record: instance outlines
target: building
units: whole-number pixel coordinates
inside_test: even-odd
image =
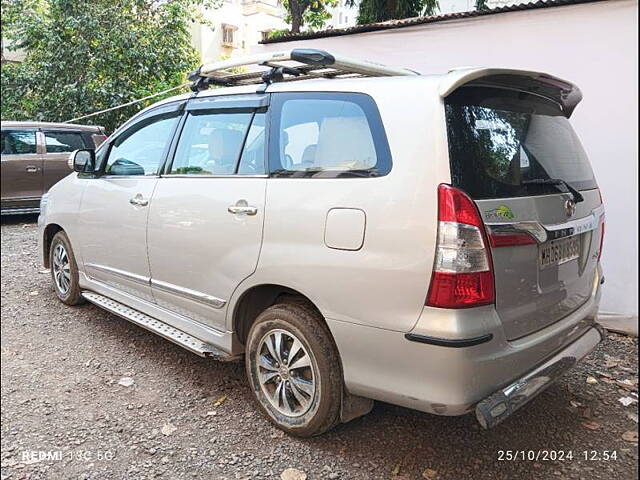
[[[200,54],[205,63],[248,53],[251,48],[267,37],[271,31],[285,29],[289,27],[284,21],[285,11],[278,0],[224,0],[220,8],[207,10],[203,9],[202,14],[205,22],[192,25],[192,45]]]
[[[356,20],[357,20],[359,0],[356,1],[353,7],[349,7],[346,0],[338,0],[338,4],[334,7],[330,8],[329,13],[333,16],[326,22],[326,28],[347,28],[356,25]]]
[[[224,0],[220,8],[201,11],[205,22],[193,24],[192,29],[192,45],[201,55],[204,62],[212,61],[248,53],[251,49],[275,30],[285,30],[291,28],[284,20],[286,13],[280,0]],[[346,28],[356,25],[358,10],[358,0],[353,7],[347,6],[346,0],[338,0],[338,4],[334,7],[329,8],[330,18],[326,23],[325,28]]]
[[[426,74],[444,72],[456,66],[499,66],[548,72],[576,83],[585,95],[572,117],[572,122],[590,157],[606,206],[606,225],[605,246],[602,261],[606,280],[601,306],[601,316],[638,318],[638,28],[638,0],[540,0],[534,3],[505,6],[482,12],[473,11],[394,21],[300,34],[272,40],[253,49],[254,53],[295,48],[318,48],[339,54],[391,65],[408,67]]]
[[[0,48],[1,50],[1,63],[20,63],[24,60],[26,53],[23,49],[14,49],[7,45],[4,39],[2,39]]]

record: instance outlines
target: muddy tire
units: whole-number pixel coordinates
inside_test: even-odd
[[[49,262],[51,269],[51,277],[55,292],[59,299],[64,303],[68,305],[77,305],[84,302],[80,289],[78,268],[71,245],[67,236],[64,231],[59,231],[54,236],[51,242],[49,253]]]
[[[301,437],[318,435],[330,429],[339,422],[343,380],[339,355],[330,333],[321,315],[314,309],[302,303],[278,303],[268,308],[259,315],[249,331],[245,354],[246,371],[253,394],[260,408],[270,421],[289,434]]]

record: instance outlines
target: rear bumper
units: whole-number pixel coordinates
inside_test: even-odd
[[[475,409],[476,417],[483,428],[487,429],[492,428],[502,422],[517,410],[539,394],[556,380],[590,353],[600,342],[606,338],[606,332],[597,324],[577,340],[539,366],[506,387],[498,390],[477,404]]]
[[[466,414],[474,410],[478,403],[536,373],[539,369],[565,355],[565,350],[580,347],[581,355],[575,354],[576,362],[590,351],[600,340],[596,327],[600,288],[586,302],[569,316],[537,332],[517,340],[508,341],[494,306],[490,306],[459,310],[425,308],[412,332],[399,332],[339,321],[327,317],[327,322],[335,340],[342,360],[345,384],[350,393],[430,413],[449,416]]]

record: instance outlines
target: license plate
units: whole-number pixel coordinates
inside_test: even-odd
[[[544,267],[552,265],[560,265],[579,258],[580,252],[580,236],[573,236],[568,238],[551,241],[540,246],[539,253],[539,263],[540,267]]]

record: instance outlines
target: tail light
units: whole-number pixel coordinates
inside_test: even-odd
[[[603,246],[605,231],[605,218],[604,213],[601,217],[600,224],[600,239],[599,243],[598,260],[599,261],[602,255],[603,250]],[[603,204],[603,200],[602,193],[600,189],[598,189],[599,199],[600,197],[600,203]]]
[[[499,247],[514,246],[530,245],[538,243],[531,235],[527,233],[511,233],[509,234],[493,234],[489,235],[489,239],[491,246],[495,248]]]
[[[443,308],[467,308],[495,303],[495,293],[493,269],[483,221],[474,202],[464,192],[442,183],[438,188],[438,234],[435,259],[426,305]]]
[[[605,231],[605,219],[604,214],[601,218],[600,229],[600,240],[599,244],[598,261],[599,261],[602,255],[603,250],[603,246]]]

